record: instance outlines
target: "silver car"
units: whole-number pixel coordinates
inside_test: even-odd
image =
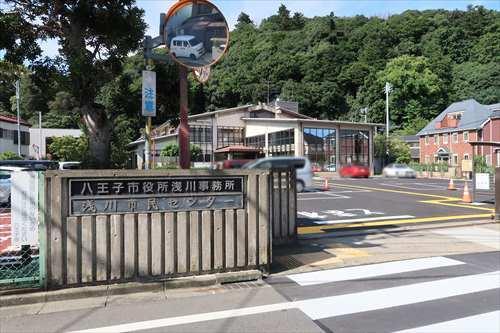
[[[383,175],[386,177],[411,178],[415,178],[416,176],[416,171],[411,168],[405,164],[397,163],[393,163],[395,164],[390,164],[386,166],[383,170]]]
[[[312,167],[310,162],[307,158],[301,157],[293,157],[282,156],[278,157],[272,157],[262,158],[244,165],[243,168],[250,169],[270,169],[278,167],[296,167],[297,182],[296,184],[297,192],[302,192],[306,188],[312,186],[312,182],[313,176]],[[298,164],[301,167],[297,167]]]

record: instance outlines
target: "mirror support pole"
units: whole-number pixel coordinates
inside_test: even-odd
[[[180,98],[179,102],[180,106],[180,122],[178,131],[179,149],[179,164],[182,169],[189,169],[191,160],[189,145],[189,135],[188,112],[188,102],[187,69],[183,66],[179,66],[179,82]]]

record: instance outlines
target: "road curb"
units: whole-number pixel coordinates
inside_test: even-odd
[[[258,270],[247,270],[249,271],[228,272],[205,275],[183,277],[160,281],[146,282],[132,282],[106,285],[90,286],[62,289],[50,291],[27,291],[22,289],[11,291],[0,296],[0,302],[2,307],[35,304],[56,301],[73,300],[85,298],[102,297],[148,292],[162,292],[172,289],[177,289],[201,287],[206,287],[228,283],[252,281],[258,280],[262,278],[262,272]]]
[[[499,221],[491,220],[470,221],[458,222],[451,222],[445,223],[437,221],[438,222],[426,222],[425,225],[416,223],[412,225],[400,226],[395,227],[391,226],[380,226],[368,228],[352,230],[347,230],[333,229],[334,231],[318,234],[298,235],[299,241],[304,240],[304,241],[316,239],[340,237],[360,236],[380,233],[382,231],[386,233],[394,233],[432,229],[448,228],[483,225],[494,224],[500,223]]]

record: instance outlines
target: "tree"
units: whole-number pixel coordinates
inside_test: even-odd
[[[385,135],[378,134],[374,138],[374,156],[383,159],[387,158],[387,163],[409,163],[411,160],[411,153],[409,145],[394,136],[390,136],[388,141]],[[386,154],[387,150],[389,153],[388,157]]]
[[[179,155],[179,147],[177,143],[171,143],[173,144],[169,144],[163,148],[160,154],[163,157],[178,157]],[[202,153],[202,151],[200,147],[196,145],[192,144],[190,144],[190,148],[191,158],[193,160],[197,159]]]
[[[67,136],[61,137],[55,137],[52,142],[48,147],[49,152],[55,160],[64,161],[77,161],[88,162],[87,158],[88,156],[88,139],[84,136],[79,137]]]
[[[97,2],[90,2],[81,0],[59,1],[35,0],[7,0],[13,11],[25,21],[33,21],[31,32],[35,31],[39,37],[56,38],[59,42],[61,55],[66,63],[71,83],[71,92],[78,103],[78,109],[89,136],[89,148],[97,167],[105,167],[109,166],[111,136],[114,114],[109,114],[104,106],[96,101],[97,94],[102,86],[118,74],[121,70],[121,62],[129,53],[139,49],[143,37],[145,26],[143,19],[143,10],[136,7],[134,0],[105,0]],[[28,19],[37,17],[36,21]]]
[[[59,91],[56,95],[53,100],[49,101],[48,104],[49,111],[43,118],[43,126],[49,128],[77,128],[80,122],[80,118],[76,99],[69,93],[64,91]]]
[[[428,60],[424,57],[414,57],[405,55],[394,59],[389,62],[384,70],[379,73],[378,87],[383,87],[386,82],[390,82],[393,87],[393,90],[390,96],[391,109],[391,120],[398,124],[405,126],[418,117],[426,119],[431,119],[441,112],[446,105],[446,98],[441,80],[431,69]],[[383,94],[382,88],[379,95]]]
[[[468,62],[456,65],[453,67],[453,80],[450,89],[451,100],[458,101],[472,98],[476,99],[479,103],[489,104],[500,102],[500,67],[497,62],[494,62],[483,64],[472,62]]]
[[[250,26],[254,27],[254,23],[251,19],[249,15],[243,12],[241,12],[238,17],[237,22],[237,23],[235,26],[236,29],[242,29],[243,27]]]

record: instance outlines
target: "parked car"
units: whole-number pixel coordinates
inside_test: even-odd
[[[6,167],[4,166],[25,168],[31,170],[43,171],[46,170],[55,170],[59,169],[59,163],[55,161],[45,160],[0,160],[0,167]]]
[[[336,170],[336,164],[330,164],[326,166],[325,169],[330,172],[335,172]]]
[[[315,172],[321,172],[322,170],[321,166],[320,166],[317,164],[312,164],[312,171]]]
[[[172,38],[170,45],[170,51],[173,56],[180,58],[180,57],[189,58],[192,60],[195,60],[199,58],[205,53],[205,49],[203,43],[194,36],[190,35],[181,35]]]
[[[80,169],[81,169],[81,162],[67,161],[63,161],[65,162],[59,162],[59,169],[62,170]]]
[[[31,170],[23,167],[18,167],[2,166],[0,169],[0,207],[10,208],[11,204],[11,172]]]
[[[310,162],[307,158],[301,157],[286,157],[272,157],[262,158],[244,165],[243,168],[250,169],[268,169],[284,167],[296,167],[297,180],[296,185],[297,192],[302,192],[306,188],[312,186],[312,182],[313,174],[312,167]]]
[[[405,164],[401,164],[395,163],[394,164],[390,164],[386,166],[383,170],[383,175],[386,177],[412,178],[416,178],[416,174],[415,170],[414,170]]]
[[[370,171],[368,167],[363,165],[355,164],[349,164],[341,167],[339,172],[341,177],[362,178],[368,178],[370,175]]]
[[[222,168],[225,169],[237,169],[241,168],[246,164],[252,161],[253,160],[245,159],[237,159],[235,160],[226,160],[222,162]]]

